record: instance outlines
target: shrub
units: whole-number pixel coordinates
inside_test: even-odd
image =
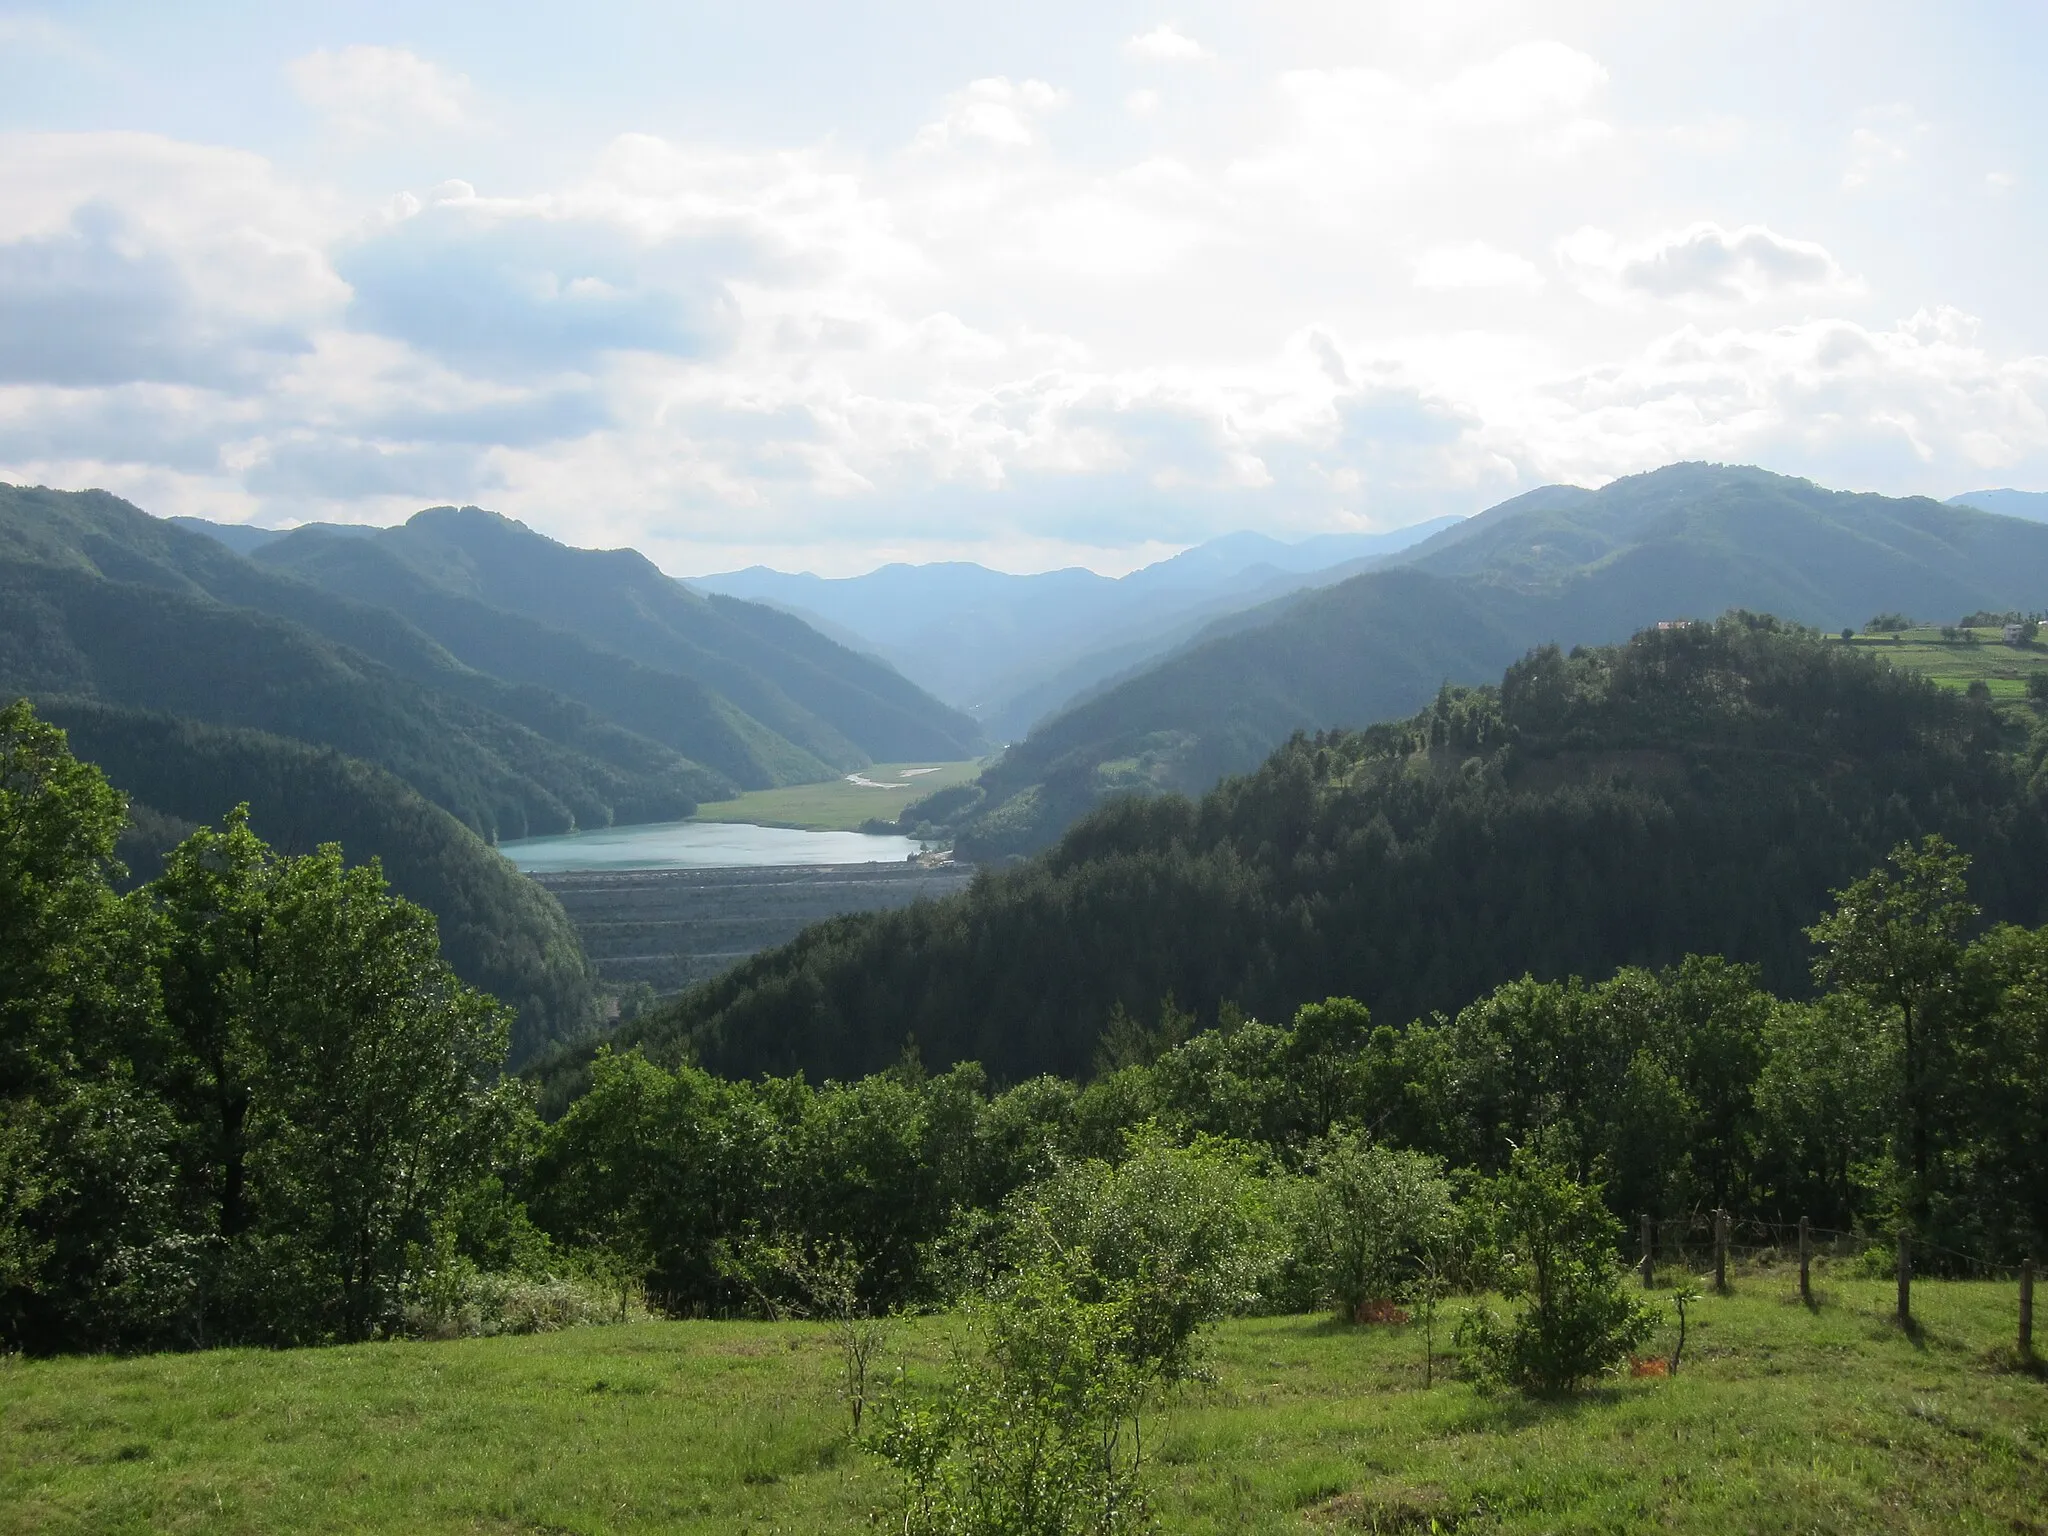
[[[1470,1347],[1484,1376],[1539,1394],[1563,1393],[1624,1358],[1646,1340],[1655,1325],[1655,1314],[1626,1295],[1615,1256],[1620,1225],[1606,1210],[1597,1187],[1583,1186],[1530,1148],[1517,1148],[1508,1169],[1486,1190],[1492,1204],[1503,1295],[1523,1305],[1507,1323],[1489,1314],[1475,1313],[1460,1324],[1459,1343]]]
[[[550,1333],[573,1327],[613,1324],[646,1317],[645,1308],[636,1302],[621,1310],[616,1292],[585,1279],[554,1274],[535,1275],[485,1272],[457,1259],[424,1275],[400,1310],[400,1331],[409,1337],[433,1339]]]
[[[970,1309],[970,1334],[946,1388],[931,1404],[896,1403],[878,1448],[902,1473],[900,1528],[908,1536],[1117,1536],[1153,1528],[1142,1485],[1142,1414],[1149,1393],[1193,1373],[1200,1328],[1216,1318],[1254,1304],[1277,1251],[1265,1188],[1242,1152],[1211,1140],[1178,1149],[1151,1128],[1131,1134],[1125,1162],[1069,1161],[1006,1203],[1005,1271]]]
[[[951,1385],[934,1404],[898,1406],[879,1446],[902,1474],[900,1521],[891,1523],[909,1536],[1123,1536],[1154,1527],[1143,1492],[1140,1412],[1154,1372],[1143,1341],[1145,1308],[1130,1282],[1105,1282],[1082,1252],[1042,1257],[1006,1279],[970,1313],[970,1344],[956,1361]]]
[[[1320,1141],[1311,1151],[1307,1190],[1293,1214],[1298,1252],[1312,1281],[1317,1303],[1333,1306],[1345,1319],[1356,1319],[1362,1306],[1407,1294],[1424,1271],[1439,1272],[1454,1226],[1454,1196],[1439,1159],[1420,1152],[1392,1149],[1355,1132],[1341,1130]]]

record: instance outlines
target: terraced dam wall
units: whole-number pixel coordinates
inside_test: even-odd
[[[845,913],[896,908],[963,890],[975,873],[972,865],[923,866],[902,864],[640,870],[531,874],[561,902],[603,980],[614,983],[647,982],[664,995],[710,977],[754,953],[790,940],[809,923]]]

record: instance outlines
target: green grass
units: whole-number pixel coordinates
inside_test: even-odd
[[[858,785],[842,779],[744,793],[735,799],[698,806],[695,819],[820,830],[856,830],[869,818],[895,819],[908,804],[941,788],[972,781],[984,765],[981,761],[876,765],[861,771],[861,776],[882,785],[901,785],[881,788]]]
[[[1995,1363],[2012,1330],[2016,1290],[2009,1284],[1924,1283],[1915,1290],[1923,1331],[1910,1338],[1888,1323],[1889,1285],[1824,1275],[1819,1309],[1806,1311],[1783,1275],[1740,1279],[1734,1297],[1699,1302],[1682,1375],[1672,1380],[1610,1380],[1571,1400],[1537,1403],[1452,1380],[1424,1389],[1417,1328],[1346,1328],[1304,1317],[1234,1321],[1215,1334],[1212,1383],[1183,1391],[1146,1428],[1161,1525],[1172,1532],[1481,1531],[2048,1532],[2048,1384]],[[889,1468],[849,1443],[832,1387],[829,1337],[810,1326],[678,1321],[520,1339],[40,1362],[0,1366],[0,1531],[419,1532],[794,1532],[862,1530],[892,1490]],[[890,1359],[922,1377],[936,1369],[957,1326],[943,1317],[905,1324]]]
[[[1889,635],[1860,635],[1848,643],[1871,650],[1899,666],[1919,671],[1938,683],[1961,692],[1973,681],[1983,680],[1996,700],[2018,700],[2026,698],[2026,680],[2032,673],[2048,671],[2048,645],[2018,647],[2005,644],[1998,629],[1977,628],[1967,632],[1976,635],[1979,644],[1944,641],[1939,628],[1918,628],[1902,632],[1896,644]]]

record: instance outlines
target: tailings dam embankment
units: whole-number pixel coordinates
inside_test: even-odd
[[[975,871],[970,865],[926,866],[901,864],[586,871],[530,874],[561,902],[603,980],[614,983],[649,982],[659,994],[673,992],[710,977],[757,952],[789,941],[806,925],[844,913],[897,908],[964,889]]]

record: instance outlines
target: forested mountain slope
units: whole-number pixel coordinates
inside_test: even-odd
[[[738,788],[756,789],[832,778],[840,763],[826,761],[763,726],[694,678],[647,666],[572,632],[445,589],[414,568],[388,542],[369,536],[303,530],[276,539],[260,558],[331,593],[379,605],[400,615],[466,665],[510,682],[540,687],[593,709],[610,721],[716,770]]]
[[[563,695],[468,666],[392,610],[334,596],[241,559],[215,541],[149,516],[107,493],[0,487],[0,578],[13,596],[0,620],[0,686],[19,692],[84,694],[322,742],[384,765],[488,838],[687,815],[697,801],[729,794],[738,782]]]
[[[215,824],[239,802],[250,805],[252,827],[283,853],[307,854],[324,842],[339,842],[352,863],[378,856],[395,890],[436,914],[444,957],[460,977],[516,1008],[511,1056],[518,1062],[551,1042],[575,1038],[595,1026],[597,1005],[594,979],[569,921],[553,898],[445,813],[382,769],[327,749],[250,730],[226,729],[90,700],[40,700],[37,712],[66,730],[73,753],[98,765],[131,799],[131,812],[146,830],[165,824],[173,837],[195,824]],[[153,878],[162,849],[129,843],[122,848],[135,879]]]
[[[623,731],[580,708],[537,692],[507,701],[524,712],[566,714],[546,734],[450,691],[432,689],[282,618],[159,587],[105,579],[81,568],[0,562],[0,695],[82,695],[121,705],[172,712],[220,725],[248,727],[339,749],[387,768],[487,838],[686,815],[717,779],[658,745]],[[477,679],[488,696],[515,692],[492,679]]]
[[[1839,887],[1905,839],[1938,830],[1976,858],[1971,887],[1990,917],[2037,923],[2048,915],[2048,817],[2033,782],[2041,752],[1992,708],[1814,634],[1743,616],[1570,655],[1542,648],[1510,667],[1498,688],[1449,689],[1413,720],[1290,742],[1251,776],[1229,780],[1197,803],[1177,796],[1117,800],[1085,819],[1039,860],[978,879],[968,894],[904,911],[836,919],[686,995],[627,1034],[660,1056],[693,1052],[715,1070],[854,1075],[896,1060],[911,1036],[928,1067],[977,1058],[1001,1078],[1087,1070],[1111,1009],[1149,1010],[1167,993],[1208,1021],[1228,1004],[1273,1019],[1324,995],[1354,995],[1394,1026],[1518,976],[1604,975],[1620,964],[1662,965],[1697,951],[1760,964],[1766,985],[1797,995],[1808,979],[1802,928]]]
[[[885,664],[830,641],[793,616],[761,604],[699,593],[668,577],[635,550],[579,550],[555,543],[521,524],[480,509],[443,507],[426,511],[367,540],[435,588],[561,629],[648,667],[694,679],[769,729],[836,768],[858,767],[869,761],[970,757],[980,746],[980,730],[969,718],[941,704]],[[346,558],[358,539],[314,529],[266,544],[255,552],[256,560],[356,596],[389,603],[399,588],[390,568]]]
[[[1418,708],[1441,681],[1479,682],[1528,644],[1610,644],[1646,623],[1747,608],[1834,630],[1888,610],[1944,622],[1975,610],[2039,609],[2048,599],[2048,527],[1933,501],[1837,492],[1754,468],[1683,463],[1616,481],[1598,491],[1549,486],[1502,504],[1393,557],[1390,566],[1235,619],[1210,637],[1043,723],[984,775],[979,792],[906,812],[903,824],[953,831],[964,854],[984,859],[1042,847],[1102,795],[1145,786],[1200,791],[1221,771],[1246,769],[1294,730],[1362,724]]]

